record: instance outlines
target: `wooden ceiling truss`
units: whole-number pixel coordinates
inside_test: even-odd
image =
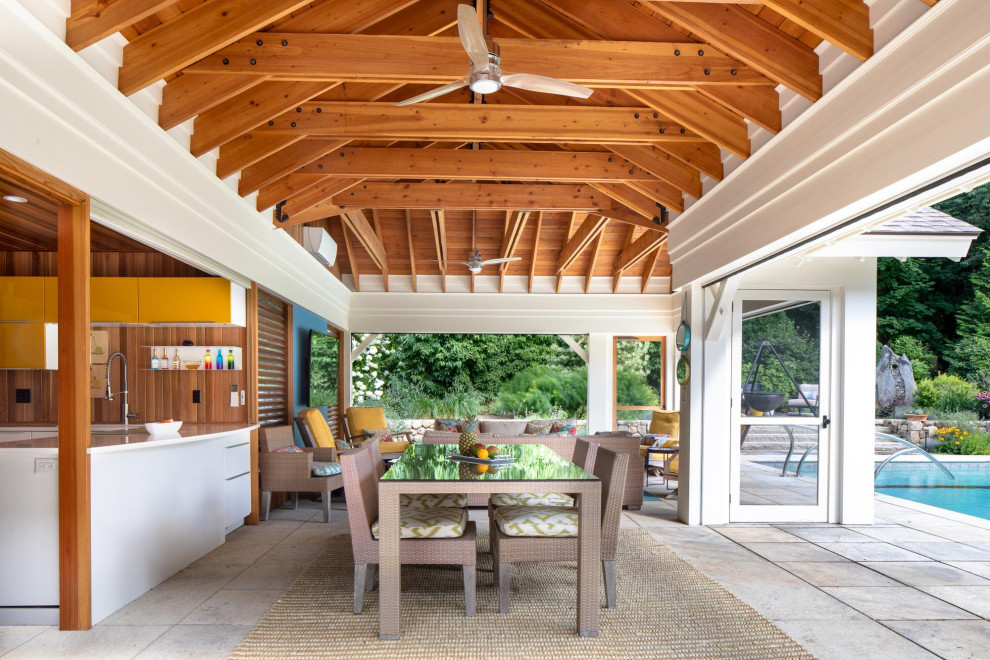
[[[521,257],[521,261],[486,267],[482,275],[498,275],[498,291],[505,291],[507,277],[523,276],[531,293],[538,277],[553,277],[552,291],[566,291],[565,277],[583,278],[581,290],[591,293],[595,278],[612,277],[611,291],[618,291],[623,277],[638,277],[636,291],[647,292],[653,279],[671,274],[666,247],[666,209],[679,212],[723,178],[723,159],[750,157],[753,126],[776,134],[782,127],[778,85],[814,102],[823,94],[816,47],[824,40],[863,62],[874,53],[873,35],[865,0],[493,0],[474,3],[486,32],[500,44],[502,69],[562,78],[595,89],[587,100],[507,88],[483,97],[465,88],[425,103],[399,107],[394,103],[465,76],[469,67],[456,28],[457,0],[73,0],[66,26],[66,44],[79,51],[119,31],[127,39],[117,87],[127,96],[164,79],[158,124],[165,130],[192,121],[191,154],[217,153],[217,176],[236,176],[241,196],[255,195],[258,210],[275,209],[273,223],[297,236],[299,225],[323,226],[343,245],[336,272],[351,275],[358,291],[362,274],[381,274],[385,291],[396,288],[394,275],[411,275],[412,291],[425,291],[423,275],[439,275],[441,291],[448,291],[448,275],[467,274],[459,262],[476,242],[484,257]]]

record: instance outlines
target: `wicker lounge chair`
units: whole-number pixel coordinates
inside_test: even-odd
[[[322,493],[324,522],[330,522],[331,491],[343,486],[343,476],[339,473],[328,476],[313,476],[314,462],[337,463],[337,454],[335,448],[307,447],[298,452],[287,453],[284,449],[295,447],[292,426],[262,427],[260,442],[259,466],[261,489],[261,503],[260,520],[267,520],[272,492],[286,492],[291,494],[294,509],[297,505],[299,492]]]
[[[379,541],[372,535],[378,515],[379,460],[373,454],[377,441],[371,439],[359,449],[341,455],[355,568],[353,613],[360,614],[363,609],[364,592],[373,589],[375,569],[379,562]],[[400,544],[400,561],[406,564],[461,565],[463,570],[466,616],[474,617],[476,602],[476,523],[466,522],[461,536],[454,538],[403,538]]]
[[[562,533],[558,536],[529,536],[511,535],[504,533],[501,526],[506,519],[511,519],[514,511],[539,509],[541,507],[499,507],[495,511],[496,523],[490,531],[495,540],[493,561],[495,570],[495,580],[499,590],[499,612],[506,613],[509,607],[509,589],[512,563],[528,561],[576,561],[578,557],[578,539],[576,535],[576,514],[566,507],[544,507],[544,509],[557,509],[560,513],[555,516],[573,518],[572,530],[550,529],[550,533]],[[619,522],[629,458],[627,454],[599,447],[596,455],[594,473],[602,481],[602,507],[601,552],[608,608],[615,608],[617,603],[616,582],[616,556]],[[525,515],[531,511],[521,511]],[[511,523],[505,526],[511,529]],[[545,528],[539,531],[549,531]]]

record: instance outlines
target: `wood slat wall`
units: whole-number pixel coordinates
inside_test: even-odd
[[[260,290],[258,302],[258,381],[257,386],[259,405],[259,423],[264,426],[291,424],[290,414],[291,404],[291,306],[267,291]]]
[[[187,277],[214,276],[164,254],[156,252],[92,252],[91,257],[91,276],[98,277]],[[56,253],[52,251],[0,250],[0,276],[57,276]]]

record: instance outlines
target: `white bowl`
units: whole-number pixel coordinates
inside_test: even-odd
[[[172,421],[174,422],[163,423],[159,422],[147,423],[144,425],[148,433],[152,435],[156,435],[173,434],[178,432],[182,424],[182,421]]]

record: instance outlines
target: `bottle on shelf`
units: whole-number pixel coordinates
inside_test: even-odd
[[[224,363],[221,351],[218,347],[215,362],[217,370],[222,370],[224,367]]]
[[[154,347],[151,362],[151,369],[155,370],[159,369],[158,349]]]
[[[170,367],[169,359],[167,355],[167,348],[163,347],[162,352],[162,356],[159,361],[159,369],[168,370]]]
[[[172,369],[182,369],[182,364],[178,352],[177,347],[174,352],[172,363]]]
[[[205,365],[205,369],[209,370],[212,369],[212,359],[211,354],[208,348],[205,351],[205,355],[204,359]]]
[[[227,362],[226,368],[229,370],[235,370],[235,359],[233,349],[228,349]]]

